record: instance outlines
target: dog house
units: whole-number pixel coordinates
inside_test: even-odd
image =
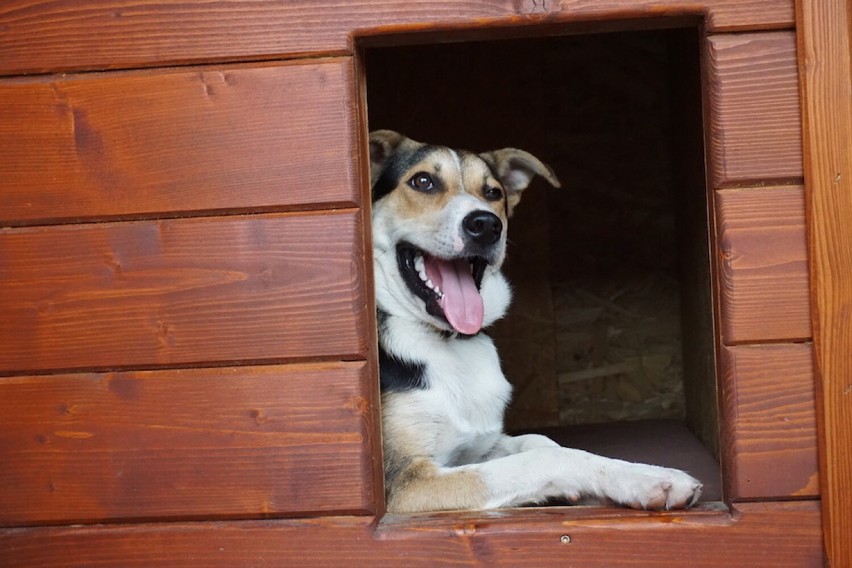
[[[848,6],[841,0],[797,7],[791,1],[435,2],[382,3],[12,2],[0,12],[0,565],[240,566],[319,565],[466,565],[819,566],[852,564],[848,384],[852,343],[848,330],[852,172]],[[646,512],[609,507],[561,506],[389,516],[384,509],[366,139],[371,128],[394,128],[421,140],[480,150],[511,145],[528,149],[555,167],[564,188],[531,187],[511,222],[508,270],[517,297],[511,315],[493,330],[516,394],[507,427],[546,432],[569,445],[698,471],[707,488],[701,504],[687,511]]]

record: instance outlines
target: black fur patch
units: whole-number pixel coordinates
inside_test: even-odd
[[[415,389],[423,389],[427,388],[424,375],[425,371],[425,364],[401,360],[389,354],[380,346],[379,351],[380,384],[382,393],[405,391]]]
[[[427,155],[435,151],[437,147],[427,145],[419,148],[411,152],[398,152],[389,157],[385,163],[383,170],[376,182],[372,188],[372,201],[375,202],[391,192],[399,185],[403,177],[412,166],[420,161]]]

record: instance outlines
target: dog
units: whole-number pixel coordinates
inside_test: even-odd
[[[562,447],[543,435],[510,436],[503,432],[504,411],[510,399],[511,387],[504,377],[493,341],[482,331],[505,314],[511,298],[510,288],[500,269],[506,254],[506,226],[530,181],[537,175],[556,188],[561,185],[552,169],[527,151],[507,148],[478,154],[414,141],[392,130],[377,130],[369,135],[372,199],[372,222],[381,391],[384,464],[387,511],[393,514],[443,510],[481,510],[536,504],[555,499],[609,502],[640,509],[666,509],[692,506],[701,494],[701,483],[683,471],[601,457],[584,451]]]

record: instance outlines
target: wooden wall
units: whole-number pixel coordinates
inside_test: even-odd
[[[0,522],[6,526],[143,519],[231,518],[375,511],[378,504],[377,438],[370,287],[368,283],[358,152],[358,106],[353,104],[354,68],[351,58],[327,58],[313,61],[11,78],[0,83],[4,172],[0,209],[5,228],[0,233],[0,358],[2,481]]]
[[[815,420],[808,276],[802,174],[801,125],[794,32],[780,31],[734,35],[711,35],[707,43],[708,133],[708,175],[713,194],[717,246],[719,375],[723,470],[728,496],[744,500],[818,495],[817,434]]]
[[[798,208],[801,181],[792,4],[786,0],[716,0],[687,4],[677,0],[540,3],[515,1],[314,3],[98,2],[9,0],[0,7],[0,512],[0,565],[333,565],[432,564],[439,559],[468,565],[575,560],[583,564],[605,557],[654,566],[687,558],[695,565],[753,565],[757,556],[769,565],[816,566],[822,563],[813,419],[807,397],[810,381],[803,213]],[[707,133],[719,257],[719,355],[726,379],[721,382],[724,462],[733,514],[716,510],[655,514],[604,511],[516,511],[497,516],[454,514],[410,519],[383,518],[377,397],[363,144],[362,75],[354,48],[360,39],[430,29],[504,32],[541,25],[552,32],[564,23],[664,16],[703,17],[706,22]]]

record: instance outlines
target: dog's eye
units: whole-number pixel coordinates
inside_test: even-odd
[[[489,201],[498,201],[503,198],[503,190],[498,187],[486,187],[483,192],[485,199]]]
[[[432,192],[435,188],[434,180],[430,174],[425,172],[418,172],[408,181],[408,185],[417,191],[426,192]]]

